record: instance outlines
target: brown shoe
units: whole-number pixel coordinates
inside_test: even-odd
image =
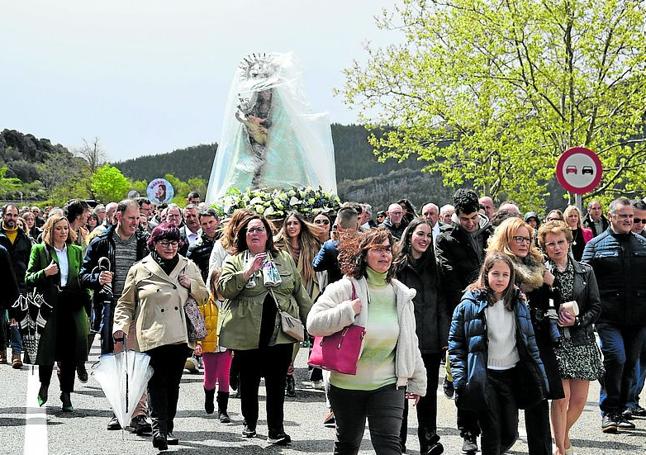
[[[4,350],[0,350],[0,364],[7,364],[7,360],[6,349],[2,349]]]
[[[12,356],[12,367],[15,369],[21,369],[23,365],[20,354],[18,353],[13,353]]]

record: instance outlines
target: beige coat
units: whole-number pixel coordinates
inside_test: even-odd
[[[190,294],[200,305],[208,300],[208,291],[201,277],[200,271],[196,264],[180,255],[179,262],[168,276],[149,254],[130,268],[125,283],[123,292],[117,303],[114,316],[113,332],[120,330],[127,334],[132,323],[135,323],[136,340],[140,351],[144,352],[160,346],[185,343],[189,345],[184,307],[189,296],[189,290],[180,285],[178,278],[182,270],[192,280]]]

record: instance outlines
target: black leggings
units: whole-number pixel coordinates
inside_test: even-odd
[[[151,418],[153,422],[153,430],[157,433],[166,434],[173,431],[178,400],[180,383],[186,359],[190,352],[186,344],[175,344],[171,345],[165,345],[146,351],[150,358],[150,366],[155,370],[148,384],[148,398]],[[132,403],[133,407],[138,403]]]
[[[241,396],[241,409],[245,422],[251,429],[255,429],[257,424],[259,404],[258,399],[258,393],[260,378],[265,377],[267,422],[269,434],[274,435],[284,432],[283,424],[284,418],[284,401],[287,370],[291,360],[294,345],[290,343],[247,350],[237,350],[235,355],[238,360],[239,370],[239,388]]]
[[[72,360],[63,360],[58,362],[60,377],[60,391],[69,393],[73,392],[76,368],[76,362]],[[39,367],[39,379],[42,385],[49,386],[54,367],[54,364],[45,366],[41,365]]]

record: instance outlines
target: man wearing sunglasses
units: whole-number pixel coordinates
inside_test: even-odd
[[[639,359],[646,336],[646,238],[632,233],[635,211],[630,200],[622,197],[611,202],[609,211],[610,227],[604,232],[587,243],[581,260],[592,266],[597,278],[601,301],[601,313],[596,325],[604,358],[605,373],[603,377],[599,403],[602,414],[601,428],[604,433],[616,433],[617,431],[634,429],[635,425],[626,418],[626,411],[630,411],[628,399],[638,373]]]
[[[641,236],[646,237],[646,203],[642,200],[637,200],[633,202],[634,214],[632,232]]]

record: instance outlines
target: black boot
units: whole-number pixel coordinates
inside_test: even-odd
[[[212,414],[214,411],[214,401],[215,389],[211,390],[207,390],[206,388],[204,389],[205,395],[205,405],[204,403],[205,410],[207,414]]]
[[[74,410],[72,403],[71,404],[70,393],[68,392],[61,392],[60,398],[62,403],[62,408],[63,412],[73,412]]]
[[[227,412],[229,393],[225,392],[217,391],[218,416],[220,423],[230,423],[231,420]]]
[[[167,430],[166,427],[165,422],[161,422],[156,418],[152,418],[152,443],[153,447],[159,449],[160,451],[164,451],[168,450],[168,445],[166,435]]]

